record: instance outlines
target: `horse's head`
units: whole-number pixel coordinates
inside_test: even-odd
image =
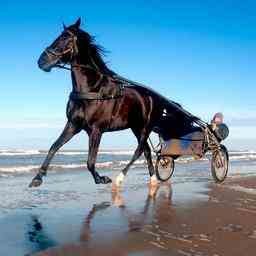
[[[47,47],[41,55],[38,61],[38,64],[39,68],[47,72],[51,71],[51,67],[52,68],[57,65],[62,64],[70,63],[73,57],[77,55],[78,53],[77,39],[79,31],[81,21],[80,17],[76,22],[76,23],[68,27],[67,28],[64,24],[64,30],[59,37],[57,37],[53,43],[48,47]]]

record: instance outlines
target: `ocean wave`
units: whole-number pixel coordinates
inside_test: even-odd
[[[46,155],[47,153],[47,151],[33,150],[0,150],[0,156],[18,156],[41,155]],[[82,155],[87,154],[87,152],[77,151],[60,151],[55,154],[57,155]]]
[[[129,160],[122,160],[118,162],[119,167],[120,166],[126,165],[131,161]],[[136,165],[143,165],[147,162],[144,160],[138,160],[133,164]]]
[[[249,194],[256,195],[256,189],[252,188],[249,188],[238,185],[229,185],[231,186],[227,186],[227,188],[232,189],[239,192],[243,192]]]
[[[24,166],[16,166],[0,167],[0,173],[27,173],[38,170],[40,167],[40,165],[28,165]],[[78,169],[87,169],[87,165],[88,164],[85,163],[81,164],[54,164],[50,165],[49,170],[59,170]],[[96,168],[101,169],[116,167],[122,167],[128,164],[130,162],[128,161],[118,161],[114,162],[110,161],[105,161],[107,162],[99,162],[95,164]],[[136,168],[136,166],[140,166],[145,164],[145,160],[138,160],[133,164]]]
[[[207,161],[208,159],[209,158],[205,158],[205,157],[197,159],[193,157],[181,157],[176,160],[175,161],[175,162],[182,163],[189,163],[193,161]]]
[[[13,164],[13,166],[0,165],[0,174],[25,173],[36,171],[41,166],[38,163],[38,157],[33,158],[33,155],[44,154],[48,153],[46,151],[36,150],[25,150],[19,149],[15,150],[7,149],[0,149],[0,156],[11,156],[7,158],[1,157],[1,161],[3,160],[4,165],[8,160],[9,164]],[[101,154],[105,154],[110,156],[104,157],[105,162],[100,162],[96,163],[96,168],[101,169],[105,169],[109,168],[116,169],[120,169],[127,165],[131,161],[124,157],[133,153],[133,151],[111,151],[103,150],[98,153]],[[86,161],[81,163],[75,159],[71,159],[70,164],[65,164],[64,160],[57,164],[51,164],[49,169],[57,170],[80,169],[87,169]],[[245,151],[241,152],[237,151],[229,151],[229,159],[232,161],[256,161],[256,152],[252,151]],[[189,163],[195,161],[206,161],[211,158],[211,154],[207,153],[203,158],[199,159],[195,159],[190,156],[184,156],[179,158],[174,161],[180,164],[184,164]],[[65,150],[57,153],[57,154],[68,155],[72,156],[73,155],[87,154],[87,151],[71,150]],[[133,164],[133,168],[141,168],[142,166],[146,166],[146,159],[139,159]],[[10,158],[14,155],[25,155],[26,161],[21,163],[20,164],[20,159],[16,162],[15,158]],[[110,157],[116,155],[121,155],[125,156],[123,157]],[[27,162],[28,166],[23,164]],[[155,157],[153,161],[155,165]],[[30,154],[32,156],[30,159]],[[63,159],[65,158],[63,155]]]
[[[12,156],[27,155],[35,155],[40,154],[42,153],[38,150],[0,150],[0,156]]]
[[[29,165],[25,166],[16,166],[0,167],[0,173],[27,173],[38,170],[40,167],[40,165]],[[75,169],[87,169],[87,165],[85,164],[64,164],[66,165],[58,164],[52,164],[54,165],[50,165],[49,170],[56,170]],[[113,166],[113,162],[109,162],[111,161],[108,162],[96,163],[96,168],[102,169]]]
[[[249,150],[247,151],[229,151],[229,154],[238,154],[243,155],[252,154],[256,154],[256,151],[251,150],[253,151]]]
[[[0,157],[3,156],[21,156],[46,155],[47,151],[43,150],[31,149],[27,150],[19,149],[0,149]],[[252,151],[248,150],[249,151],[229,151],[230,160],[231,159],[247,159],[245,158],[251,159],[255,159],[256,157],[256,151]],[[101,150],[103,151],[99,151],[98,155],[127,156],[132,156],[135,152],[131,150]],[[84,155],[88,155],[88,151],[72,150],[65,150],[63,151],[59,151],[55,154],[58,155],[69,156]],[[206,156],[211,155],[211,153],[207,151]],[[189,158],[188,157],[184,157],[184,159],[188,160]],[[183,159],[183,157],[182,157],[178,159]]]
[[[33,171],[39,168],[39,165],[29,165],[25,166],[16,166],[0,167],[0,173],[25,173]]]
[[[134,151],[99,151],[98,155],[122,155],[124,156],[129,155],[133,155]],[[86,151],[60,151],[56,153],[59,155],[86,155],[89,153]]]
[[[75,155],[84,155],[88,153],[86,152],[78,152],[76,151],[72,152],[74,151],[70,151],[62,152],[64,151],[60,151],[55,154],[57,155],[72,155],[70,156]],[[47,154],[47,152],[43,153],[46,154]]]
[[[120,151],[121,150],[117,151],[100,151],[99,154],[115,155],[133,155],[134,153],[134,151],[132,150],[124,151]]]
[[[239,155],[231,156],[233,155],[229,156],[230,161],[231,160],[252,160],[256,159],[256,154],[248,154],[244,155]]]
[[[99,151],[98,155],[122,155],[120,156],[133,155],[134,153],[134,151]],[[86,155],[89,153],[86,151],[60,151],[56,153],[59,155]]]
[[[46,155],[47,153],[47,151],[43,150],[15,150],[4,149],[0,150],[0,156],[19,156],[38,155]],[[134,151],[104,151],[104,150],[97,153],[100,155],[133,155]],[[55,154],[58,155],[66,155],[70,156],[77,155],[86,155],[89,153],[86,151],[59,151]]]

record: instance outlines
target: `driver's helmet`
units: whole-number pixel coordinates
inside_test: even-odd
[[[219,140],[223,140],[228,137],[229,133],[229,130],[226,124],[223,123],[224,119],[224,117],[222,113],[219,112],[215,114],[211,122],[212,129],[214,132],[216,136]]]
[[[223,123],[224,119],[224,117],[222,113],[220,112],[219,112],[215,114],[211,122],[211,124],[216,124],[217,125]]]

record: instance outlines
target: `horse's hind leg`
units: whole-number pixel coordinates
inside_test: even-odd
[[[144,155],[147,161],[147,163],[149,171],[150,177],[151,177],[155,174],[155,170],[153,164],[151,152],[150,146],[149,146],[148,142],[146,142],[144,148]]]
[[[47,170],[52,159],[57,151],[66,143],[76,134],[81,130],[79,129],[77,129],[71,122],[67,122],[67,123],[62,133],[59,137],[51,147],[42,165],[37,174],[33,179],[29,186],[30,187],[35,187],[40,186],[43,180],[41,178],[47,174]]]
[[[133,128],[133,131],[138,141],[138,145],[135,151],[131,160],[130,161],[118,176],[117,176],[115,184],[118,186],[123,182],[124,178],[128,171],[131,165],[140,157],[144,150],[147,142],[148,137],[150,132],[148,131],[144,128],[141,132],[135,131]],[[149,149],[150,151],[150,148]],[[148,151],[147,152],[148,154]]]
[[[89,149],[87,165],[88,169],[91,173],[94,179],[96,184],[101,184],[99,183],[105,184],[110,183],[112,182],[110,178],[106,176],[100,176],[96,170],[95,169],[95,165],[98,151],[102,134],[97,128],[95,128],[90,132],[89,137]]]
[[[147,141],[145,144],[144,151],[144,155],[147,161],[150,177],[150,185],[156,185],[158,184],[158,180],[155,174],[155,170],[152,159],[151,150],[149,145]]]

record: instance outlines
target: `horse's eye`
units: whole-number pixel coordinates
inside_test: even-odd
[[[69,37],[69,35],[67,34],[63,34],[62,37],[64,39],[68,39]]]

